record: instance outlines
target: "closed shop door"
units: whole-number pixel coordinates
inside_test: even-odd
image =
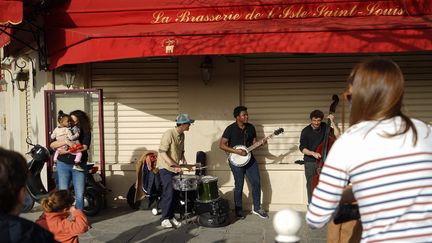
[[[145,150],[157,150],[162,134],[169,128],[173,127],[173,120],[178,112],[178,66],[177,59],[168,59],[148,61],[144,59],[133,59],[108,62],[91,63],[91,82],[92,88],[103,89],[104,99],[104,115],[105,153],[106,163],[128,163],[136,161]]]

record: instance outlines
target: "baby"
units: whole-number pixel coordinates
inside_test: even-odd
[[[55,128],[51,134],[51,139],[55,139],[57,141],[62,141],[67,142],[69,141],[75,144],[74,146],[70,146],[66,145],[57,149],[53,158],[54,161],[57,161],[58,156],[63,149],[65,149],[72,153],[75,157],[73,169],[79,171],[85,171],[80,165],[82,154],[79,150],[83,146],[78,142],[79,134],[79,128],[75,126],[71,127],[71,120],[69,115],[60,110],[58,113],[58,121],[59,125]]]

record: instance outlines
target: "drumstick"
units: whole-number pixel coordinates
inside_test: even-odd
[[[179,168],[183,169],[185,168],[189,171],[199,171],[204,169],[208,166],[200,166],[194,169],[191,167],[195,167],[197,165],[189,165],[185,164],[187,165],[171,165],[171,167]]]
[[[171,167],[175,167],[186,168],[191,168],[197,165],[182,164],[180,165],[171,165]]]

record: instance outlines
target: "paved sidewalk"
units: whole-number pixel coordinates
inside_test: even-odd
[[[98,216],[89,218],[92,228],[86,233],[80,237],[80,243],[93,242],[91,243],[104,242],[173,242],[205,243],[209,242],[214,243],[245,243],[262,242],[269,243],[274,242],[276,234],[273,228],[273,217],[276,212],[269,212],[270,219],[262,219],[257,216],[249,213],[244,220],[236,220],[232,214],[230,223],[227,227],[213,228],[208,228],[199,226],[195,223],[190,223],[182,225],[179,229],[165,229],[160,226],[159,216],[153,216],[150,211],[146,210],[135,211],[127,207],[120,207],[118,208],[109,208],[102,211]],[[302,226],[298,233],[302,243],[322,243],[326,242],[326,229],[314,230],[309,229],[305,224],[304,219],[304,213],[301,213],[302,222]],[[23,214],[21,216],[33,221],[38,218],[42,211],[39,205],[29,213]]]

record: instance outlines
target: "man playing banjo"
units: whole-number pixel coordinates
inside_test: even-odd
[[[261,192],[259,168],[257,162],[252,154],[243,149],[235,149],[234,146],[241,145],[248,147],[256,143],[257,141],[255,128],[252,124],[248,123],[248,114],[246,106],[239,106],[234,109],[233,115],[237,120],[226,128],[220,140],[219,145],[220,149],[233,154],[244,156],[250,155],[250,158],[246,164],[241,164],[241,166],[235,165],[237,164],[231,160],[229,164],[234,177],[235,185],[234,193],[235,213],[238,218],[244,218],[242,203],[242,197],[244,181],[244,176],[246,175],[252,186],[253,207],[254,207],[252,212],[262,218],[268,218],[267,214],[261,207]]]

